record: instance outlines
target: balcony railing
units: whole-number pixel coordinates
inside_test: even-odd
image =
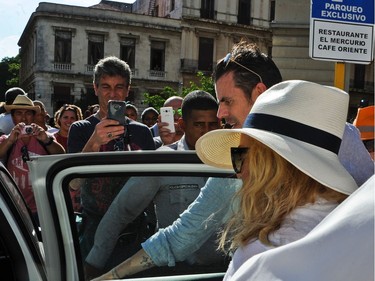
[[[87,64],[86,67],[86,72],[92,73],[94,69],[95,65],[91,65]]]
[[[56,71],[71,71],[72,69],[72,63],[59,63],[55,62],[54,64],[53,62],[53,69]]]
[[[138,75],[138,69],[131,69],[132,78],[133,77],[137,77]]]
[[[165,71],[153,70],[149,70],[149,76],[151,77],[160,78],[164,78],[166,77],[166,73]]]

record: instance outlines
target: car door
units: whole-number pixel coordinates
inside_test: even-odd
[[[16,184],[4,166],[0,163],[0,272],[1,280],[7,280],[11,281],[22,280],[47,280],[45,269],[45,265],[43,257],[43,247],[42,242],[38,234],[38,230],[33,222],[28,209]]]
[[[81,225],[81,217],[74,213],[68,187],[74,182],[78,180],[85,182],[98,178],[110,179],[109,182],[115,182],[120,178],[154,179],[160,177],[171,179],[192,179],[214,177],[233,177],[233,171],[217,169],[203,164],[193,151],[138,151],[136,152],[117,152],[83,153],[35,157],[29,163],[31,178],[37,205],[44,247],[46,268],[48,280],[85,280],[79,237],[79,233]],[[222,278],[225,268],[218,269],[205,267],[203,273],[193,274],[187,272],[190,276],[189,280],[199,280],[205,278]],[[185,271],[176,275],[176,272],[166,270],[160,273],[166,277],[174,274],[173,280],[186,280]],[[181,198],[180,194],[169,195],[172,203],[179,200],[188,203],[195,199],[189,195]],[[149,275],[150,280],[154,277]],[[139,185],[139,189],[144,188]]]

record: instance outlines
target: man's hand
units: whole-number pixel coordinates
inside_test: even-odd
[[[167,128],[168,124],[169,123],[163,122],[158,122],[157,124],[159,132],[159,135],[163,143],[163,145],[167,145],[172,143],[175,142],[176,133],[171,133],[171,131]]]
[[[123,125],[119,125],[119,122],[115,120],[104,118],[96,125],[93,133],[83,149],[82,152],[96,152],[100,150],[100,146],[106,144],[112,140],[116,139],[125,133],[125,128]]]

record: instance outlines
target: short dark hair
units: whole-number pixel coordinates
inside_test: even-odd
[[[251,71],[256,72],[261,78],[262,82],[269,88],[274,85],[282,81],[282,77],[279,70],[271,58],[261,52],[259,48],[256,44],[242,40],[233,46],[231,52],[227,55],[228,57],[221,59],[217,64],[213,73],[213,79],[215,83],[224,75],[230,72],[233,72],[234,80],[236,86],[244,91],[248,96],[250,98],[251,93],[256,84],[260,82],[260,78]],[[230,56],[231,60],[227,60]],[[247,68],[251,70],[247,70]]]
[[[209,93],[202,90],[195,90],[186,95],[183,100],[181,107],[183,120],[185,121],[189,119],[193,110],[213,110],[217,111],[218,109],[218,104],[215,98],[210,94]]]
[[[100,79],[104,76],[119,76],[124,77],[127,81],[127,85],[128,87],[131,83],[131,70],[128,64],[124,61],[114,56],[110,56],[100,60],[99,61],[95,66],[94,71],[93,78],[93,82],[97,87],[99,84]]]

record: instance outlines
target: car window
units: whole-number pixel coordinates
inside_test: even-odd
[[[189,153],[151,152],[129,152],[105,153],[96,153],[78,154],[41,157],[30,162],[29,166],[31,171],[38,209],[43,215],[39,214],[47,258],[51,265],[47,270],[51,270],[57,280],[85,280],[83,265],[89,260],[101,264],[103,273],[139,250],[142,243],[159,229],[169,226],[193,202],[208,179],[214,177],[233,177],[233,172],[221,170],[202,164],[194,152]],[[216,251],[216,235],[210,238],[207,248],[202,248],[184,262],[177,263],[175,267],[157,267],[136,275],[133,278],[207,273],[221,274],[217,280],[221,280],[229,261]],[[60,277],[55,273],[60,272]]]
[[[102,264],[104,273],[141,249],[141,244],[161,228],[166,228],[178,218],[196,198],[208,179],[208,175],[204,176],[193,176],[188,173],[173,176],[172,171],[162,176],[148,175],[145,171],[143,176],[132,176],[128,173],[123,175],[96,177],[89,176],[71,179],[67,185],[71,196],[73,191],[79,189],[79,195],[75,194],[72,198],[72,202],[67,201],[67,208],[75,213],[76,233],[72,233],[72,236],[78,237],[82,264],[86,258],[91,262]],[[206,273],[213,272],[225,272],[228,265],[228,259],[222,254],[216,251],[217,246],[215,242],[217,237],[213,236],[203,251],[199,251],[190,257],[190,261],[198,260],[201,262],[193,266],[188,262],[182,262],[173,267],[156,268],[138,275],[143,277],[148,276]],[[80,200],[80,206],[74,205],[78,196]]]

